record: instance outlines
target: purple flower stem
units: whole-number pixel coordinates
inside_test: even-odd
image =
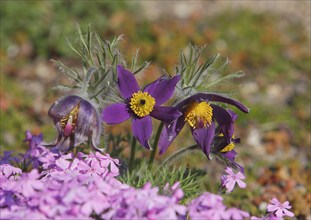
[[[159,170],[164,167],[171,164],[178,159],[183,156],[193,151],[194,150],[200,150],[202,149],[198,146],[200,145],[195,144],[195,145],[190,146],[182,149],[178,151],[169,157],[163,162],[158,170]]]
[[[129,167],[129,171],[131,174],[133,169],[135,157],[136,145],[137,139],[133,136],[132,136],[131,151],[130,156]]]
[[[164,124],[165,123],[161,122],[157,130],[157,131],[154,142],[153,143],[152,149],[149,160],[148,168],[151,169],[152,167],[152,166],[155,156],[157,149],[158,144],[161,132],[164,126]]]

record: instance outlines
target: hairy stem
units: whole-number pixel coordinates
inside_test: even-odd
[[[148,167],[150,170],[152,167],[152,166],[155,156],[157,149],[158,144],[161,132],[163,128],[164,124],[165,123],[161,122],[157,130],[157,131],[154,142],[153,143],[152,150],[150,156]]]
[[[135,157],[136,145],[137,140],[133,135],[132,139],[131,148],[130,158],[129,165],[129,172],[131,173],[133,169]]]
[[[183,156],[193,151],[193,150],[197,150],[201,148],[196,144],[191,146],[190,146],[182,149],[178,151],[174,154],[167,158],[162,164],[159,169],[160,170],[161,168],[171,164],[178,159]]]

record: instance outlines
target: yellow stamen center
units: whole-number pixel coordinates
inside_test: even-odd
[[[137,116],[142,117],[143,117],[150,114],[150,111],[151,113],[153,109],[155,104],[155,99],[151,96],[150,96],[148,92],[142,92],[140,91],[136,93],[133,93],[129,103],[130,104],[130,108]]]
[[[78,116],[80,105],[80,103],[78,103],[69,113],[68,115],[61,118],[60,122],[63,129],[65,128],[68,123],[70,123],[73,127],[73,129],[76,125],[76,121]]]
[[[231,142],[231,143],[226,146],[226,147],[221,150],[221,152],[228,152],[234,149],[235,146],[233,142]]]
[[[235,145],[234,142],[230,142],[227,146],[220,151],[221,152],[226,153],[224,152],[228,152],[234,149]],[[224,136],[222,133],[217,136],[222,137]],[[231,137],[234,138],[234,135]]]
[[[197,103],[199,102],[193,102],[189,105],[187,107],[185,113],[184,111],[185,121],[193,128],[200,128],[207,127],[210,125],[211,125],[213,113],[213,109],[210,105],[209,103],[202,101],[204,102]]]

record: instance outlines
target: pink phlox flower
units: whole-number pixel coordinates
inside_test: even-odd
[[[94,178],[93,180],[88,183],[87,188],[88,190],[95,191],[99,192],[108,196],[110,196],[114,195],[120,191],[120,188],[117,186],[113,186],[115,185],[110,184],[106,181],[104,181],[100,178]]]
[[[42,168],[46,170],[49,169],[50,169],[55,166],[55,161],[58,157],[58,155],[49,150],[45,150],[47,151],[42,152],[42,154],[40,155],[38,159],[41,163],[42,164]]]
[[[74,161],[69,161],[65,159],[62,157],[58,158],[55,162],[56,166],[56,170],[61,171],[65,173],[67,173],[76,169],[79,162],[79,160],[77,159],[72,160]]]
[[[252,215],[251,220],[283,220],[283,218],[281,217],[277,217],[273,214],[268,214],[268,215],[260,217],[253,216]]]
[[[171,202],[170,202],[165,205],[167,206],[158,207],[148,212],[148,219],[182,219],[180,218],[181,216],[185,217],[186,215],[187,208],[185,206],[181,205]]]
[[[180,201],[183,198],[184,194],[183,190],[180,187],[180,182],[176,181],[178,182],[175,183],[170,187],[168,183],[164,186],[163,190],[164,194],[169,196],[176,202]]]
[[[40,144],[43,140],[43,134],[41,133],[38,135],[32,135],[30,131],[28,130],[27,130],[25,135],[26,135],[25,139],[22,141],[27,142],[29,143],[27,144],[31,147],[29,148],[34,148]]]
[[[41,146],[41,144],[43,140],[43,134],[41,133],[38,135],[33,135],[29,132],[31,131],[26,131],[26,137],[24,140],[24,142],[28,142],[29,148],[24,156],[25,160],[26,158],[37,157],[42,153],[43,150],[44,152],[45,147]]]
[[[240,188],[244,188],[246,187],[246,183],[242,180],[245,179],[245,175],[239,171],[240,172],[234,173],[232,169],[233,168],[227,167],[226,170],[227,175],[223,175],[221,178],[221,185],[227,189],[227,193],[233,192],[232,191],[233,189],[236,183],[237,183]]]
[[[235,208],[230,208],[226,210],[227,214],[229,215],[231,220],[239,220],[244,219],[250,217],[250,214],[248,212]]]
[[[12,208],[1,208],[1,219],[25,219],[25,217],[27,217],[31,216],[31,219],[35,219],[46,220],[48,219],[45,215],[41,213],[37,210],[32,210],[25,206],[17,206],[17,209],[15,210],[10,209]]]
[[[189,203],[188,208],[189,215],[191,219],[229,219],[229,216],[225,210],[227,208],[223,205],[222,201],[223,199],[221,196],[206,192],[202,194],[197,198],[193,200]]]
[[[98,152],[96,152],[95,155],[96,157],[99,161],[102,166],[110,169],[110,173],[114,176],[118,176],[119,175],[119,171],[118,167],[120,164],[118,159],[111,158],[109,154],[106,154],[104,155]]]
[[[38,180],[40,177],[40,175],[37,169],[33,169],[30,173],[23,173],[18,183],[18,187],[20,190],[20,191],[26,198],[36,194],[37,191],[41,191],[44,187],[44,183],[42,181]]]
[[[14,198],[14,192],[9,190],[4,190],[0,189],[0,207],[10,207],[15,204],[16,204],[16,202]]]
[[[291,209],[291,206],[288,201],[283,202],[285,203],[280,203],[277,198],[272,198],[274,199],[270,200],[270,203],[267,207],[267,211],[271,213],[273,213],[278,217],[282,217],[286,216],[290,217],[294,217],[294,213],[288,210],[289,209]]]
[[[59,180],[66,181],[64,180],[69,180],[78,175],[79,174],[77,168],[77,167],[79,160],[77,159],[72,160],[74,161],[69,161],[65,159],[62,156],[55,161],[55,166],[51,171],[44,174],[46,174],[48,178],[53,178]]]
[[[60,194],[62,198],[62,202],[67,206],[69,206],[75,203],[76,204],[82,204],[91,197],[88,195],[90,194],[89,190],[83,185],[73,183],[73,186],[75,187],[65,187],[66,189],[60,193]],[[71,184],[68,181],[67,185]]]
[[[81,207],[81,211],[85,216],[89,216],[91,215],[93,211],[97,214],[101,214],[104,210],[109,208],[110,206],[110,204],[107,197],[103,194],[95,190],[93,190],[89,192],[88,191],[88,195]]]
[[[9,179],[13,176],[12,180],[13,178],[14,180],[14,175],[18,174],[22,174],[22,170],[19,168],[17,168],[9,164],[4,164],[0,165],[0,172],[8,179]]]
[[[87,176],[100,176],[105,177],[108,172],[108,170],[103,167],[98,163],[91,163],[91,165],[89,165],[83,161],[79,161],[78,168],[79,172]]]
[[[12,155],[12,151],[4,151],[4,152],[3,156],[0,156],[0,165],[5,164],[10,164],[13,162],[11,161],[18,162],[19,160],[19,158],[17,157],[13,157]]]

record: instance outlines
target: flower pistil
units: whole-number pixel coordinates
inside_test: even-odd
[[[69,136],[73,133],[74,133],[75,128],[80,106],[80,103],[78,103],[69,113],[68,115],[62,118],[61,118],[60,122],[62,127],[64,131],[64,136]]]

